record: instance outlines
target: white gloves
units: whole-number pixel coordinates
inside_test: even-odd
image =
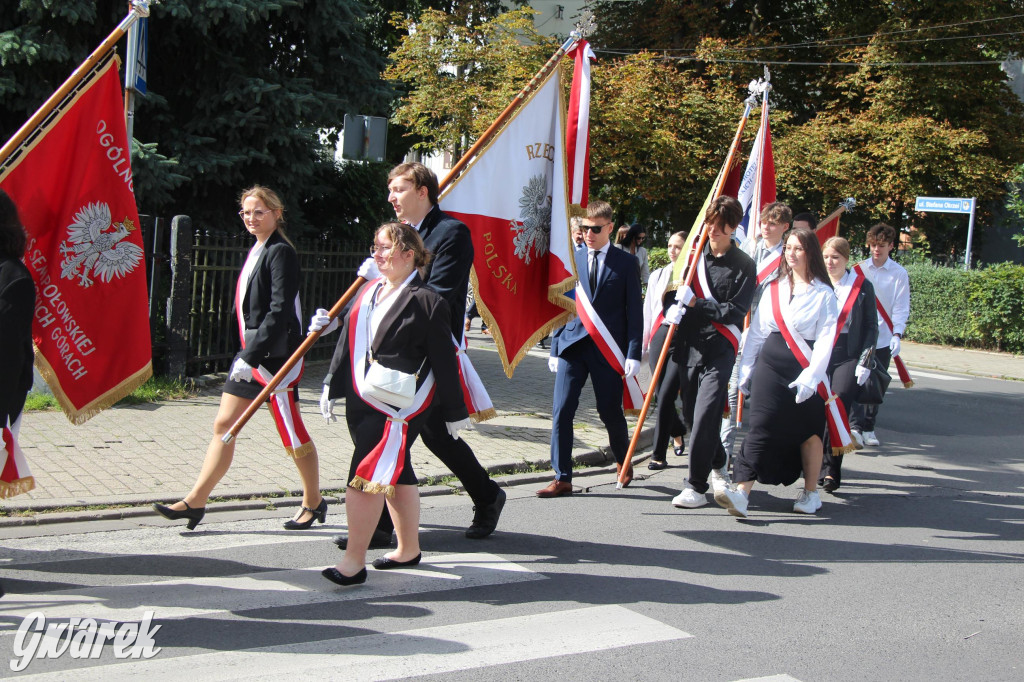
[[[333,412],[333,409],[336,401],[329,398],[330,386],[325,384],[323,390],[319,403],[320,412],[327,422],[337,421],[337,419]]]
[[[373,257],[368,257],[361,265],[357,271],[357,276],[362,277],[368,280],[372,280],[380,277],[380,272]]]
[[[312,317],[308,328],[307,333],[310,334],[323,330],[322,335],[328,334],[336,330],[339,326],[338,318],[331,319],[328,310],[322,308],[318,308]]]
[[[671,324],[679,325],[686,311],[685,307],[681,306],[677,303],[672,305],[665,313],[665,320]]]
[[[230,370],[229,379],[235,381],[244,381],[249,382],[253,381],[253,367],[246,362],[241,358],[237,358],[234,362]]]
[[[640,361],[635,359],[626,359],[624,368],[625,378],[631,378],[636,376],[641,366]]]
[[[553,373],[557,373],[558,367],[558,356],[549,356],[548,361],[548,367],[549,371]]]
[[[446,429],[453,439],[458,440],[459,438],[459,431],[470,427],[471,423],[471,419],[467,418],[454,422],[446,422]]]
[[[682,306],[686,306],[695,299],[695,295],[691,287],[685,285],[677,289],[676,294],[676,301]]]
[[[744,395],[744,397],[749,398],[751,390],[751,377],[747,376],[745,379],[741,380],[738,386],[738,391]]]
[[[855,369],[856,382],[858,386],[864,386],[867,382],[870,376],[871,372],[869,368],[859,365]]]
[[[797,389],[796,399],[796,403],[801,403],[807,400],[815,393],[818,382],[809,368],[803,370],[794,382],[792,382],[788,387]]]
[[[889,345],[892,357],[898,356],[900,354],[901,346],[901,341],[900,337],[894,335],[891,339]]]

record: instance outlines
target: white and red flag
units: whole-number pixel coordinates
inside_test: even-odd
[[[70,420],[79,425],[131,392],[151,375],[151,344],[143,245],[139,227],[117,61],[112,56],[95,68],[0,165],[0,185],[15,202],[28,236],[25,260],[37,288],[33,333],[37,367]]]
[[[745,240],[748,234],[756,233],[760,213],[763,207],[775,201],[777,196],[776,179],[770,128],[768,98],[766,92],[763,97],[760,126],[756,135],[746,169],[742,180],[737,198],[744,210],[745,216],[737,230],[737,239],[741,242]]]
[[[557,66],[470,163],[460,177],[449,185],[440,200],[441,209],[465,223],[471,231],[475,251],[472,281],[479,309],[491,333],[508,377],[530,348],[569,318],[574,303],[564,293],[573,289],[576,281],[568,222],[563,125],[564,114],[559,85],[561,68]]]
[[[581,40],[565,54],[574,58],[574,69],[567,121],[566,148],[567,153],[568,183],[570,190],[569,203],[587,207],[589,191],[589,126],[591,83],[592,83],[591,62],[596,60],[596,56],[587,40]]]

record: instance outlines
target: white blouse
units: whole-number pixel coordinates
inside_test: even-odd
[[[385,317],[400,293],[417,273],[416,269],[384,299],[378,302],[377,298],[387,280],[383,280],[372,293],[373,299],[370,306],[370,313],[368,323],[367,343],[371,345],[383,318]]]
[[[836,330],[838,312],[836,294],[830,286],[815,279],[803,292],[795,293],[790,301],[790,285],[787,279],[779,279],[779,299],[782,313],[791,329],[807,341],[814,343],[809,366],[803,374],[814,378],[816,384],[825,378]],[[754,313],[744,343],[739,377],[741,386],[750,377],[763,344],[769,334],[779,331],[770,302],[771,290],[766,288]]]
[[[648,350],[650,337],[653,330],[653,323],[663,308],[663,297],[672,278],[673,264],[670,264],[653,272],[648,280],[643,311],[644,327],[642,345],[644,353]]]

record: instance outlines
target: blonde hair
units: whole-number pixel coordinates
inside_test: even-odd
[[[393,248],[402,251],[411,250],[414,255],[414,267],[421,270],[432,260],[432,254],[426,249],[421,237],[414,228],[404,223],[396,222],[389,222],[381,225],[376,231],[374,236],[384,233],[392,242]]]
[[[851,251],[849,242],[844,238],[836,236],[827,239],[823,246],[823,250],[826,248],[831,248],[847,260],[849,260]]]
[[[278,194],[269,188],[261,185],[255,185],[242,192],[239,199],[240,208],[248,197],[254,197],[260,200],[272,211],[280,211],[280,217],[277,219],[275,228],[277,233],[290,245],[294,248],[294,245],[289,238],[284,230],[285,219],[284,214],[285,210],[284,205]]]

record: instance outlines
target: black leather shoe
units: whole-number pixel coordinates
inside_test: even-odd
[[[302,522],[292,519],[284,523],[284,528],[290,530],[304,530],[310,528],[315,520],[322,524],[325,523],[326,518],[327,504],[326,499],[322,499],[321,503],[314,509],[303,506],[300,514],[307,512],[311,513],[310,518],[306,521]]]
[[[684,456],[685,450],[685,445],[681,445],[677,446],[673,445],[673,451],[676,456]]]
[[[825,492],[832,493],[840,487],[840,481],[836,478],[831,477],[833,476],[826,476],[823,480],[821,486]]]
[[[153,505],[154,510],[168,520],[178,520],[183,518],[188,519],[187,529],[192,530],[200,523],[205,514],[205,507],[201,508],[191,508],[186,502],[182,501],[186,508],[185,510],[174,510],[167,506],[155,503]]]
[[[667,462],[662,460],[656,460],[652,458],[649,462],[647,468],[650,470],[663,470],[668,467]]]
[[[386,570],[398,568],[415,566],[419,564],[423,555],[421,553],[412,559],[404,562],[396,561],[385,556],[374,560],[371,565],[378,570]]]
[[[474,518],[472,523],[465,533],[466,537],[472,539],[481,539],[490,535],[495,529],[507,497],[505,491],[499,487],[495,500],[491,504],[474,506]]]
[[[393,541],[392,534],[375,529],[371,538],[368,549],[390,549],[393,545]],[[339,548],[343,550],[347,549],[348,539],[348,535],[338,535],[331,539]]]
[[[355,574],[351,576],[346,576],[333,567],[323,569],[321,575],[325,578],[334,583],[341,586],[350,586],[365,583],[367,576],[367,571],[365,567]]]

